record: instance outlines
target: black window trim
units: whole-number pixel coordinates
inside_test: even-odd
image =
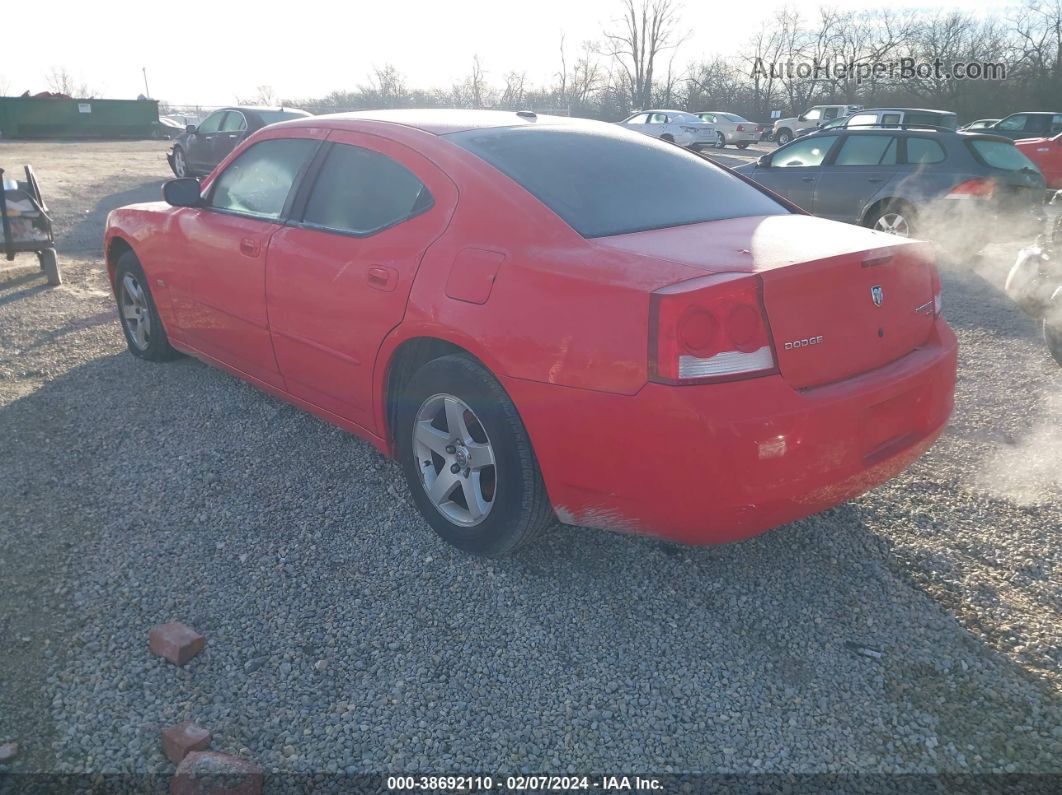
[[[285,225],[288,218],[295,198],[298,193],[311,165],[319,154],[325,140],[298,136],[264,138],[250,145],[240,153],[241,157],[256,146],[269,141],[282,140],[307,140],[313,142],[316,146],[313,152],[303,164],[294,179],[279,216],[275,218],[224,208],[215,207],[211,203],[218,184],[223,175],[239,158],[230,163],[212,182],[208,194],[203,197],[204,204],[203,209],[222,214],[280,225]]]
[[[283,224],[287,226],[360,239],[371,237],[427,213],[436,206],[436,199],[425,183],[412,169],[387,155],[365,146],[334,141],[323,141],[303,172],[301,181],[293,196],[288,198],[292,201],[285,209]],[[304,218],[308,203],[329,154],[335,146],[349,146],[362,149],[392,160],[413,175],[428,193],[430,200],[425,206],[401,218],[372,230],[361,232],[330,227],[305,221]]]

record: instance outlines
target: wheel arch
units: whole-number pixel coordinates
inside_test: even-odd
[[[400,392],[418,368],[430,361],[447,355],[461,354],[469,357],[500,381],[498,364],[488,356],[480,355],[480,348],[471,339],[461,339],[434,329],[394,335],[385,341],[378,356],[376,367],[377,421],[390,454],[394,454],[394,426]]]
[[[860,225],[865,226],[869,226],[869,220],[879,211],[888,205],[902,206],[910,210],[912,218],[918,213],[913,203],[902,197],[898,196],[887,196],[875,200],[869,204],[863,211],[860,218]]]
[[[127,252],[133,252],[135,256],[135,250],[129,241],[123,236],[119,234],[114,234],[108,242],[105,253],[105,261],[107,269],[109,281],[113,289],[115,281],[115,276],[118,260]]]

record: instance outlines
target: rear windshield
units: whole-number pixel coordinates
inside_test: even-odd
[[[789,211],[759,190],[704,159],[674,145],[661,142],[622,129],[576,130],[543,126],[471,130],[448,135],[451,140],[489,163],[533,194],[585,238],[600,237],[736,217],[781,214]]]
[[[265,125],[298,118],[304,118],[310,114],[302,111],[281,111],[254,111],[262,120]]]
[[[1037,171],[1036,167],[1019,149],[1009,142],[976,139],[967,142],[988,166],[1009,171],[1019,171],[1026,169]]]

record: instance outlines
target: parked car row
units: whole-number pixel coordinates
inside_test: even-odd
[[[651,110],[637,112],[618,124],[652,137],[681,145],[696,151],[711,147],[723,148],[731,143],[740,149],[746,149],[750,144],[760,140],[762,126],[733,113],[714,111],[692,113],[670,110]]]
[[[287,121],[249,132],[204,180],[172,179],[164,188],[165,203],[132,205],[109,213],[105,236],[106,261],[128,349],[143,360],[160,361],[185,353],[197,356],[357,434],[399,460],[416,506],[438,535],[465,551],[494,556],[512,552],[554,520],[707,544],[744,538],[832,506],[891,478],[920,456],[941,434],[953,406],[957,341],[941,314],[940,283],[931,246],[809,216],[784,197],[638,127],[669,124],[676,143],[712,146],[719,129],[670,111],[644,111],[646,119],[620,125],[503,111],[405,111],[353,113]],[[862,130],[813,135],[773,154],[763,171],[818,165],[875,169],[935,159],[937,149],[965,157],[958,144],[896,133],[883,143]],[[618,431],[632,455],[614,454]],[[206,169],[213,152],[185,164]]]

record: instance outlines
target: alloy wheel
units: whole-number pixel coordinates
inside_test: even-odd
[[[145,291],[133,274],[127,274],[123,278],[121,294],[121,311],[123,322],[134,345],[141,351],[147,350],[151,339],[151,319]]]
[[[908,222],[902,214],[895,212],[889,212],[883,214],[875,223],[873,228],[878,231],[882,231],[904,237],[910,237],[910,227]]]
[[[725,148],[726,144],[726,139],[722,132],[717,133],[717,137],[716,148]]]
[[[497,474],[494,452],[484,427],[470,407],[462,400],[450,394],[436,394],[425,400],[418,411],[413,424],[413,450],[420,476],[420,482],[431,503],[446,519],[459,526],[472,527],[484,522],[493,507],[497,483]]]
[[[174,150],[174,171],[179,178],[183,178],[187,176],[187,169],[183,151],[182,149],[178,148]]]

